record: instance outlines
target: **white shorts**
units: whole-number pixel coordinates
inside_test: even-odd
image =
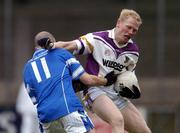
[[[93,129],[94,127],[93,123],[92,122],[85,111],[77,111],[75,112],[74,112],[70,114],[59,119],[49,123],[44,123],[42,124],[43,132],[44,133],[51,133],[49,132],[54,131],[58,132],[62,131],[62,127],[64,129],[66,133],[85,133]]]
[[[88,104],[91,104],[98,96],[103,95],[107,95],[115,104],[120,110],[127,106],[130,101],[126,98],[124,97],[118,96],[116,92],[112,90],[108,90],[108,88],[102,89],[103,88],[93,87],[88,90],[89,99],[90,97]],[[90,105],[89,105],[87,106],[92,106]]]

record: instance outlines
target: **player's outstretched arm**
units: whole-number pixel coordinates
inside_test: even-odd
[[[81,82],[86,85],[91,86],[107,86],[111,85],[116,82],[117,78],[117,76],[113,71],[109,73],[104,77],[100,77],[86,73],[83,74],[80,78]]]
[[[59,41],[54,43],[54,47],[52,48],[64,48],[70,51],[73,51],[77,49],[77,46],[75,41]]]
[[[38,45],[43,48],[48,50],[56,48],[64,48],[70,51],[73,51],[77,49],[77,46],[75,41],[63,41],[53,42],[49,39],[51,38],[45,37],[47,38],[42,38],[38,41]]]

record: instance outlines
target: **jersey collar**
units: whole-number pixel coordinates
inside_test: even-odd
[[[113,41],[119,49],[120,48],[127,46],[128,43],[133,43],[132,39],[129,39],[129,40],[126,44],[119,46],[118,42],[115,40],[115,28],[111,29],[113,30],[109,30],[108,37],[112,39],[113,39]]]
[[[33,53],[33,58],[39,55],[40,54],[44,53],[45,52],[46,54],[48,50],[43,49],[39,48],[36,48],[34,54]]]

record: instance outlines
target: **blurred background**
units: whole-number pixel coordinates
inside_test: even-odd
[[[15,107],[20,88],[22,81],[22,75],[24,63],[31,57],[34,50],[34,36],[40,31],[45,30],[54,34],[57,40],[72,40],[88,32],[98,31],[112,29],[115,25],[120,12],[124,8],[131,8],[137,11],[142,16],[143,23],[135,39],[139,45],[140,49],[140,57],[139,62],[136,68],[136,73],[138,77],[142,91],[142,97],[137,100],[133,100],[133,102],[142,112],[153,133],[180,133],[180,55],[178,54],[180,50],[180,9],[178,3],[177,5],[178,0],[1,0],[0,3],[0,133],[13,133],[20,132],[21,120],[22,119],[16,111]],[[85,57],[80,57],[77,58],[84,63]]]

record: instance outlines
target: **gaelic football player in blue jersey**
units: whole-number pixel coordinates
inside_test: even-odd
[[[51,43],[55,42],[55,38],[48,32],[44,31],[39,33],[35,37],[35,42],[36,50],[33,55],[33,56],[26,64],[24,68],[24,73],[23,77],[25,86],[31,99],[34,104],[37,104],[37,111],[39,120],[42,126],[42,133],[49,133],[51,128],[56,126],[56,127],[61,125],[67,133],[86,133],[93,132],[93,125],[91,121],[84,110],[82,105],[75,93],[72,84],[72,80],[79,80],[83,83],[89,86],[94,86],[94,85],[98,86],[105,85],[105,86],[112,85],[116,80],[117,76],[112,72],[103,77],[99,77],[86,73],[80,63],[75,58],[71,53],[64,49],[58,49],[46,50],[41,47],[46,44],[51,42]]]

